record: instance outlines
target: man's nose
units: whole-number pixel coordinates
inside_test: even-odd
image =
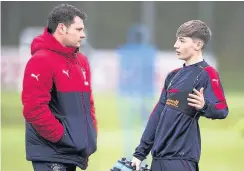
[[[85,32],[84,34],[83,32],[81,35],[81,38],[85,38],[86,36]]]

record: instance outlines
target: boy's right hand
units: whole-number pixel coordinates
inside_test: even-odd
[[[131,166],[136,166],[136,171],[139,171],[141,166],[142,161],[138,159],[135,157],[134,156],[131,162]]]

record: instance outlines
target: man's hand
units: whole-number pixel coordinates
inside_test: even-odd
[[[194,94],[189,94],[189,98],[187,98],[188,102],[189,102],[188,105],[194,107],[198,110],[200,110],[204,107],[205,103],[203,92],[204,88],[203,87],[199,90],[201,91],[198,91],[195,89],[192,90],[196,93]]]
[[[136,166],[136,171],[139,171],[141,166],[142,161],[138,159],[135,157],[133,157],[132,161],[130,162],[132,162],[131,166]]]

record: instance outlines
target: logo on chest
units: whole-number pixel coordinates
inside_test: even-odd
[[[81,70],[84,80],[84,85],[88,86],[89,84],[88,80],[87,82],[86,72],[84,68],[81,68]]]
[[[167,99],[166,104],[170,106],[177,107],[178,107],[179,103],[179,100],[177,100]]]
[[[69,70],[63,70],[65,69],[62,70],[63,74],[65,74],[69,79]]]
[[[38,81],[39,81],[38,77],[41,75],[39,74],[36,75],[32,73],[31,76],[32,77],[33,77]]]
[[[81,68],[81,74],[84,80],[84,85],[87,86],[89,85],[89,83],[87,79],[87,74],[86,76],[87,73],[84,68]],[[63,68],[62,73],[68,77],[70,80],[70,75],[69,70],[64,70]]]

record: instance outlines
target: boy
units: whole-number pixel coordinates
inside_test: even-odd
[[[192,20],[181,25],[178,29],[176,35],[177,38],[174,47],[178,58],[185,61],[183,67],[170,72],[167,77],[158,103],[152,113],[143,134],[139,145],[136,149],[133,155],[132,166],[136,166],[136,170],[139,170],[141,163],[151,151],[153,158],[151,166],[152,171],[198,171],[198,163],[200,158],[201,148],[200,132],[198,122],[200,116],[202,116],[213,119],[223,119],[227,117],[228,113],[228,109],[219,76],[216,70],[210,66],[203,59],[202,55],[204,47],[211,37],[211,32],[207,25],[203,22],[198,20]]]

